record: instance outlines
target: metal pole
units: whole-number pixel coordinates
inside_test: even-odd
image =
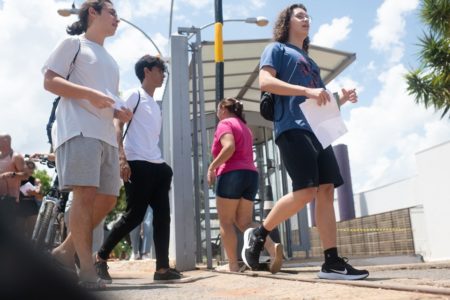
[[[201,32],[198,28],[196,31],[196,50],[198,69],[198,83],[199,93],[200,115],[201,138],[202,144],[202,173],[203,190],[204,198],[205,220],[205,237],[207,260],[207,268],[212,270],[212,260],[211,237],[210,219],[209,192],[209,188],[207,180],[207,171],[208,165],[206,144],[207,142],[206,130],[205,109],[204,89],[203,80],[202,54],[201,43]]]
[[[202,261],[202,257],[201,232],[201,216],[200,197],[199,184],[200,186],[199,177],[199,162],[198,139],[198,109],[197,105],[198,101],[197,86],[197,77],[196,44],[190,44],[190,47],[193,52],[191,66],[192,64],[192,103],[193,107],[192,112],[193,150],[194,183],[194,204],[196,223],[195,221],[196,229],[196,262],[199,263]]]
[[[215,0],[215,51],[216,73],[216,108],[220,100],[224,98],[224,68],[223,47],[223,38],[222,33],[223,21],[222,4],[222,0]]]

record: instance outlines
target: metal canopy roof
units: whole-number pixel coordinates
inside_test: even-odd
[[[243,101],[245,112],[259,112],[259,104],[260,94],[258,77],[260,56],[266,45],[270,43],[271,39],[257,39],[253,40],[246,40],[224,41],[223,49],[224,55],[224,97],[234,97]],[[336,50],[312,45],[310,45],[309,54],[314,61],[318,64],[321,70],[321,76],[325,84],[329,83],[334,78],[356,59],[356,54]],[[214,49],[214,42],[202,42],[203,71],[204,79],[205,113],[215,113],[215,72]],[[192,79],[190,82],[190,89],[192,89]]]

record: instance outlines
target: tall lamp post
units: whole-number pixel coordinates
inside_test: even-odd
[[[201,31],[206,28],[216,23],[210,23],[200,27],[178,27],[178,34],[188,34],[188,40],[195,35],[197,40],[189,45],[192,51],[192,82],[193,108],[192,112],[193,118],[192,122],[193,126],[193,135],[194,179],[195,209],[197,241],[197,262],[201,262],[202,257],[200,216],[201,212],[200,203],[200,183],[199,178],[202,178],[202,190],[204,197],[205,236],[205,245],[207,257],[207,268],[212,269],[212,252],[211,243],[210,220],[209,195],[209,188],[206,176],[208,167],[206,143],[207,139],[206,134],[205,105],[203,79],[203,75],[201,45]],[[261,26],[267,25],[269,21],[264,17],[255,17],[257,18],[236,19],[222,20],[222,22],[242,22],[254,24]],[[202,166],[201,177],[199,172],[198,149],[198,118],[200,122],[201,138]],[[197,104],[199,103],[200,113],[198,115]],[[222,85],[223,83],[223,75],[222,77]],[[222,94],[223,92],[223,84],[222,86]]]
[[[122,21],[128,24],[139,31],[140,32],[150,41],[155,48],[159,55],[162,57],[162,53],[150,36],[149,36],[141,29],[136,25],[129,21],[125,19],[120,17],[120,21]],[[73,5],[72,4],[72,8],[68,9],[58,9],[57,11],[59,15],[66,17],[72,15],[78,15],[80,10]]]

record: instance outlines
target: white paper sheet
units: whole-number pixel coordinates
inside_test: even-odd
[[[27,182],[20,187],[20,192],[21,190],[22,194],[27,195],[29,191],[31,191],[35,190],[35,186],[29,182]]]
[[[113,108],[120,111],[122,107],[127,107],[125,101],[121,99],[118,95],[115,95],[108,90],[106,90],[106,93],[109,97],[115,101]]]
[[[331,101],[321,106],[318,105],[316,100],[312,99],[305,99],[307,100],[299,105],[301,109],[316,136],[324,149],[337,139],[346,133],[347,129],[341,117],[340,111],[336,100],[331,92],[327,90]]]

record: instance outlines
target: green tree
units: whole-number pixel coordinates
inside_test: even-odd
[[[51,178],[45,170],[35,170],[33,176],[36,178],[40,179],[41,183],[41,193],[42,195],[46,195],[50,189],[51,185]]]
[[[442,119],[447,113],[450,119],[450,17],[450,0],[423,0],[420,14],[422,21],[428,26],[428,33],[423,32],[423,37],[419,38],[420,54],[421,65],[418,69],[410,71],[406,76],[408,87],[408,93],[414,96],[416,103],[422,103],[427,107],[432,106],[437,110],[442,110]]]

